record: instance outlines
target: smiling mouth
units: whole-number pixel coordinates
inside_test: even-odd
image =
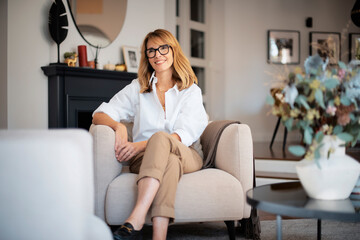
[[[165,60],[160,60],[153,62],[157,65],[161,64],[165,62]]]

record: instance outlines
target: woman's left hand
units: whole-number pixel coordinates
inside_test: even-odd
[[[144,141],[140,142],[128,142],[123,145],[123,147],[119,153],[117,160],[120,162],[128,161],[129,160],[133,157],[135,156],[142,151],[144,151],[146,146],[146,142],[148,141]]]

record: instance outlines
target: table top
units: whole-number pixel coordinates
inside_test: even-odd
[[[303,157],[296,156],[290,153],[288,149],[289,146],[294,145],[299,145],[299,143],[293,142],[288,142],[284,150],[284,152],[282,148],[282,142],[274,142],[272,148],[269,147],[271,143],[267,142],[254,142],[253,147],[254,157],[255,159],[274,160],[298,161],[300,161]],[[349,155],[360,162],[360,145],[357,145],[357,147],[351,148],[347,148],[345,153]]]
[[[295,156],[291,154],[288,150],[288,147],[293,144],[291,143],[287,143],[285,148],[284,151],[283,151],[281,142],[274,142],[272,148],[269,147],[271,143],[267,142],[254,142],[253,146],[254,158],[257,159],[281,160],[294,161],[298,161],[302,159],[302,157]]]
[[[360,221],[359,200],[353,201],[349,199],[341,200],[318,200],[309,198],[298,180],[297,182],[291,182],[272,184],[260,186],[250,190],[247,193],[247,202],[252,206],[260,210],[279,215],[305,218],[328,219],[343,221]]]

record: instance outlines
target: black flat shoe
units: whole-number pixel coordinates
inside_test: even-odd
[[[134,228],[131,223],[126,222],[117,229],[113,234],[114,239],[117,240],[142,240],[142,237],[141,230],[137,231],[138,230],[134,230]]]

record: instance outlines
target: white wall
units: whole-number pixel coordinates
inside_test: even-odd
[[[250,125],[255,141],[269,141],[277,119],[273,116],[266,116],[270,108],[264,103],[269,90],[270,77],[266,72],[282,71],[284,67],[266,64],[266,38],[268,29],[276,29],[299,30],[301,34],[301,64],[308,55],[308,32],[313,31],[322,31],[341,32],[350,19],[350,11],[354,3],[353,0],[232,0],[217,1],[212,0],[210,8],[211,17],[210,46],[211,50],[210,61],[208,99],[210,109],[208,109],[212,119],[234,119]],[[7,87],[7,128],[48,128],[48,111],[47,80],[40,67],[56,61],[57,57],[56,45],[49,36],[47,22],[51,1],[47,0],[12,0],[8,1],[7,63],[7,82],[0,81],[0,88]],[[169,4],[169,0],[128,0],[127,13],[124,26],[116,40],[108,47],[100,51],[99,64],[122,62],[121,47],[125,45],[140,46],[145,34],[157,28],[170,27],[176,20],[165,21],[171,14],[174,4],[174,0]],[[81,39],[69,15],[69,32],[66,39],[61,45],[61,55],[66,51],[76,51],[78,45],[87,44]],[[305,17],[313,17],[314,26],[310,29],[305,27]],[[89,60],[94,57],[94,50],[88,46],[88,56]],[[354,25],[350,24],[350,32],[360,32]],[[342,52],[348,49],[347,39],[342,46]],[[0,115],[4,113],[4,104],[0,103]],[[0,119],[0,127],[4,126],[4,120]],[[277,137],[280,141],[282,135],[280,131]]]
[[[47,83],[40,67],[49,63],[49,57],[50,45],[47,30],[47,17],[50,1],[46,0],[26,1],[16,0],[14,1],[8,1],[8,56],[7,60],[8,68],[8,76],[7,80],[8,90],[8,128],[47,128]]]
[[[49,36],[48,29],[48,14],[52,1],[46,0],[34,0],[30,1],[22,0],[13,0],[8,2],[7,35],[7,80],[0,82],[1,89],[7,88],[7,104],[2,103],[0,108],[2,117],[7,115],[6,120],[0,119],[0,127],[6,126],[10,129],[21,128],[48,128],[48,92],[47,78],[42,72],[41,67],[57,61],[57,50],[56,45]],[[121,32],[117,38],[111,45],[100,52],[99,59],[99,63],[102,65],[109,62],[113,63],[117,63],[121,62],[121,48],[123,45],[140,46],[145,34],[157,28],[163,28],[165,24],[165,0],[129,0],[127,13],[124,26]],[[67,37],[60,47],[61,55],[67,51],[77,51],[77,45],[87,44],[79,35],[74,25],[70,16],[68,16],[69,24],[69,31]],[[94,58],[94,50],[88,46],[88,58]],[[67,8],[66,0],[63,1]]]
[[[350,20],[350,12],[355,1],[351,0],[265,0],[226,0],[224,13],[225,19],[225,74],[226,78],[225,85],[225,94],[221,97],[225,97],[225,115],[227,119],[236,119],[251,126],[254,141],[270,141],[277,118],[273,116],[266,116],[270,109],[265,102],[266,95],[269,93],[271,77],[267,72],[279,72],[284,71],[284,67],[277,65],[271,65],[266,63],[267,53],[267,30],[274,29],[296,30],[300,31],[301,52],[300,57],[301,67],[309,52],[309,31],[343,32]],[[305,20],[308,16],[313,18],[313,28],[305,28]],[[348,40],[344,39],[341,50],[344,54],[348,48]],[[349,32],[360,32],[351,22]],[[277,140],[282,140],[282,132],[278,132]],[[347,62],[347,55],[341,58]],[[289,137],[295,139],[295,135]]]
[[[0,72],[0,129],[6,129],[7,127],[7,34],[3,34],[7,32],[7,0],[1,0],[0,3],[0,32],[2,33],[0,36]]]

